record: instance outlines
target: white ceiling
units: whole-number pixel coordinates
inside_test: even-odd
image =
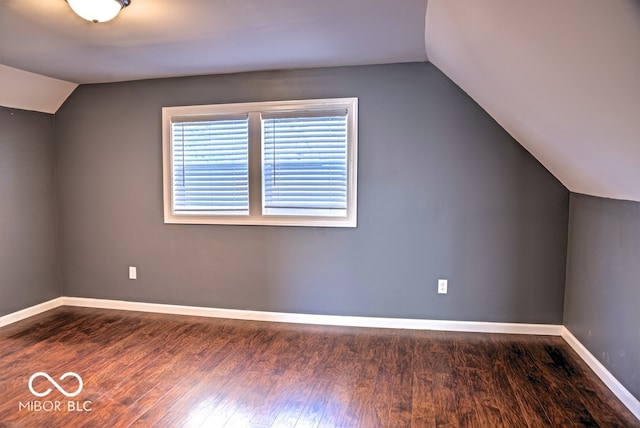
[[[115,19],[107,23],[95,24],[83,20],[74,14],[64,0],[0,0],[0,58],[5,65],[76,83],[108,82],[163,77],[275,69],[420,61],[426,61],[424,38],[426,0],[135,0]]]
[[[0,64],[0,106],[50,113],[54,114],[78,85],[77,84],[52,78],[42,75],[28,72]]]
[[[0,105],[54,113],[78,83],[95,83],[162,77],[277,69],[424,61],[428,58],[473,98],[545,166],[572,191],[599,196],[640,201],[640,0],[428,0],[403,0],[135,0],[113,22],[92,25],[74,15],[64,0],[0,0]]]

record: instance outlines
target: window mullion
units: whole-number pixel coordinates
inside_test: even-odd
[[[249,115],[249,202],[249,210],[250,216],[260,217],[262,214],[262,126],[260,112],[251,112]]]

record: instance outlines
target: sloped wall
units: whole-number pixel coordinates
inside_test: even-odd
[[[57,226],[54,175],[55,156],[54,143],[54,119],[53,115],[0,107],[0,316],[58,297],[60,293],[58,278]]]
[[[569,192],[473,101],[431,64],[410,64],[235,74],[80,86],[56,114],[61,230],[62,283],[63,295],[255,310],[369,316],[561,324],[563,305]],[[161,138],[161,110],[162,106],[359,96],[359,217],[357,229],[239,226],[163,225]],[[437,278],[449,278],[449,295],[436,295]],[[127,280],[128,265],[138,266],[138,281]]]

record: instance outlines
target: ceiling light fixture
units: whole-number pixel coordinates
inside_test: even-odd
[[[116,17],[120,11],[131,3],[131,0],[66,0],[75,13],[86,20],[96,23],[109,21]]]

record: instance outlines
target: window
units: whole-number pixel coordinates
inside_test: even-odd
[[[357,98],[174,107],[163,107],[163,150],[165,223],[235,224],[356,227],[357,105]]]

